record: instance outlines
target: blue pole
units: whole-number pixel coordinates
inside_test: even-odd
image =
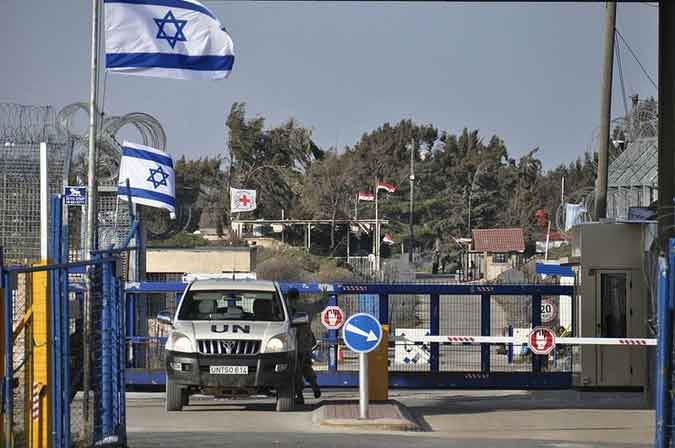
[[[338,330],[329,330],[328,332],[329,354],[328,372],[332,374],[336,374],[338,369],[337,349],[338,341]],[[337,306],[338,302],[337,299],[337,295],[332,294],[329,296],[328,305],[331,306]]]
[[[128,351],[129,355],[126,364],[129,368],[135,367],[134,345],[132,339],[135,335],[135,321],[136,295],[132,293],[126,293],[126,336],[129,342]]]
[[[541,325],[541,294],[533,294],[532,297],[532,326],[533,328]],[[542,361],[546,358],[543,356],[532,354],[532,369],[533,373],[540,373],[542,369]]]
[[[61,297],[62,319],[63,348],[62,353],[63,379],[63,387],[62,392],[63,396],[62,403],[64,409],[63,414],[63,438],[65,447],[71,447],[70,426],[70,401],[71,387],[70,344],[70,329],[69,320],[70,316],[69,303],[69,288],[68,269],[62,269],[62,293]],[[62,239],[62,262],[67,262],[69,257],[69,245],[68,240],[69,230],[68,225],[64,225]]]
[[[118,383],[120,388],[119,405],[120,411],[119,422],[119,431],[118,429],[123,446],[126,446],[126,383],[125,379],[126,363],[126,349],[125,340],[123,336],[122,329],[125,328],[125,320],[123,302],[124,295],[123,290],[123,282],[117,277],[117,294],[119,310],[118,317],[118,327],[120,330],[120,341],[118,349],[119,365],[118,375],[119,379]]]
[[[440,298],[439,294],[431,294],[430,299],[430,335],[435,336],[439,335],[440,331]],[[430,352],[430,370],[433,372],[439,372],[439,343],[431,343]]]
[[[13,320],[12,311],[12,289],[10,273],[2,269],[0,264],[0,272],[2,275],[4,318],[3,326],[4,338],[4,361],[3,384],[3,400],[4,410],[3,414],[4,422],[4,436],[3,445],[8,447],[11,446],[13,429],[13,391],[12,387],[13,367],[13,345],[12,324]]]
[[[657,345],[656,399],[656,407],[655,411],[656,417],[655,448],[665,448],[670,446],[671,432],[669,426],[671,418],[670,388],[672,369],[672,314],[669,304],[669,294],[670,278],[672,274],[669,270],[665,260],[661,259],[659,267],[658,280],[657,307],[658,338]]]
[[[481,336],[490,336],[491,312],[491,296],[488,294],[481,294]],[[490,370],[490,358],[491,344],[481,344],[481,371],[487,374]]]
[[[111,331],[110,312],[111,300],[110,295],[111,271],[109,262],[104,262],[102,267],[103,271],[102,300],[103,304],[102,315],[102,336],[101,359],[101,371],[102,369],[101,386],[102,396],[100,401],[102,409],[101,408],[102,423],[101,432],[104,439],[112,434],[112,410],[110,404],[112,401],[111,377],[112,369],[110,357],[111,351]]]
[[[513,360],[513,349],[514,345],[513,343],[509,343],[508,345],[507,343],[507,362],[508,364],[512,364]],[[509,324],[508,329],[508,335],[509,337],[513,337],[513,326]]]
[[[61,284],[60,277],[60,270],[47,270],[49,285],[49,304],[51,319],[49,330],[49,348],[51,361],[50,366],[50,374],[51,380],[48,386],[51,390],[51,421],[52,431],[51,436],[53,446],[61,446],[62,438],[62,376],[61,351],[62,339],[61,334],[62,324],[61,320],[60,291]],[[59,264],[61,255],[61,228],[62,222],[61,201],[59,195],[53,195],[51,202],[51,239],[48,257],[50,263]]]

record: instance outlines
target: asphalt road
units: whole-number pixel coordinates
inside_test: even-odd
[[[318,401],[312,400],[303,408],[291,413],[275,413],[273,399],[217,400],[206,398],[192,398],[191,405],[182,412],[168,413],[164,412],[163,394],[129,394],[127,418],[130,447],[313,447],[393,448],[413,445],[417,447],[516,448],[542,447],[549,448],[645,448],[653,445],[653,411],[641,408],[641,396],[637,394],[576,394],[572,392],[538,392],[534,394],[516,391],[392,391],[392,397],[409,407],[430,431],[411,433],[377,432],[364,433],[351,430],[324,428],[312,423],[312,413]],[[356,398],[356,390],[326,391],[323,398],[335,400]]]

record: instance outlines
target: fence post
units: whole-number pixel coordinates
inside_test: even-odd
[[[434,336],[438,336],[440,332],[440,298],[439,294],[431,294],[430,299],[430,335]],[[439,372],[439,343],[431,343],[430,352],[430,370],[433,372]]]
[[[329,356],[329,360],[328,369],[329,373],[333,374],[337,373],[338,367],[338,330],[328,330]],[[336,294],[332,294],[329,296],[328,305],[331,306],[337,306],[338,303]]]
[[[112,402],[112,384],[111,377],[112,369],[110,356],[112,347],[111,340],[111,328],[110,315],[111,299],[110,295],[111,285],[111,270],[109,262],[102,262],[103,275],[102,288],[102,309],[101,318],[102,322],[101,353],[101,381],[100,379],[101,391],[100,410],[102,419],[101,424],[101,437],[104,439],[112,434],[112,407],[110,406]]]
[[[126,321],[126,335],[128,342],[128,358],[126,361],[127,367],[131,368],[135,367],[135,362],[133,337],[135,336],[135,319],[136,295],[132,293],[127,293],[125,297],[126,303],[125,302],[127,320]]]
[[[122,329],[126,327],[123,302],[124,297],[123,284],[121,279],[116,276],[117,290],[116,292],[119,309],[118,318],[118,324],[120,340],[118,349],[119,363],[119,369],[118,373],[120,389],[119,396],[119,407],[120,411],[118,433],[120,434],[122,445],[126,447],[126,381],[125,377],[126,367],[126,346],[124,336]]]
[[[0,268],[3,303],[2,310],[3,326],[2,333],[3,351],[2,404],[3,408],[2,437],[3,446],[12,448],[13,416],[13,390],[12,386],[13,370],[13,349],[12,326],[12,301],[10,277],[10,273],[4,270],[0,261]]]
[[[51,393],[52,399],[50,403],[51,411],[51,446],[58,447],[62,445],[63,429],[63,413],[64,409],[63,402],[64,398],[62,393],[63,379],[63,370],[62,355],[63,343],[62,324],[61,289],[62,283],[59,269],[47,271],[49,282],[49,314],[51,318],[49,328],[49,349],[51,382],[47,385]],[[61,218],[62,214],[61,201],[59,195],[53,195],[51,202],[51,242],[49,250],[49,263],[56,264],[61,261],[61,235]],[[42,445],[47,447],[47,442]]]
[[[481,336],[490,336],[491,314],[491,294],[481,294]],[[490,358],[491,344],[481,344],[481,371],[487,374],[490,370]]]
[[[534,328],[541,325],[541,293],[536,293],[532,295],[532,327]],[[540,373],[542,369],[542,362],[545,357],[543,356],[532,354],[532,373]]]
[[[667,265],[664,259],[660,260],[658,277],[657,310],[658,339],[657,350],[656,395],[656,407],[655,411],[656,417],[655,448],[665,448],[670,446],[671,432],[669,425],[671,418],[671,400],[670,395],[672,372],[672,313],[670,307],[670,285],[673,272]]]
[[[50,335],[50,294],[49,273],[46,269],[31,274],[32,280],[31,295],[33,312],[31,330],[28,334],[32,333],[34,348],[32,354],[32,379],[33,385],[25,385],[31,387],[33,400],[37,402],[39,415],[37,419],[31,417],[31,441],[34,448],[46,446],[51,437],[51,400],[55,399],[52,395],[52,377],[50,353],[51,346]],[[46,266],[46,259],[33,266]]]
[[[64,447],[71,447],[70,422],[71,367],[70,358],[70,329],[69,320],[70,316],[69,297],[69,290],[68,269],[66,268],[61,271],[61,283],[62,293],[60,297],[62,314],[62,335],[63,339],[62,350],[63,381],[62,394],[62,401],[63,413],[62,418]],[[67,224],[62,227],[62,247],[61,262],[69,262],[69,246],[68,242],[69,228]]]

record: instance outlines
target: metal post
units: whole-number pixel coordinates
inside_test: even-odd
[[[481,336],[490,336],[491,312],[491,296],[488,294],[481,294]],[[481,344],[481,371],[487,374],[490,370],[490,356],[491,346],[488,344]]]
[[[662,257],[659,264],[657,310],[658,336],[657,353],[656,388],[656,404],[655,411],[656,417],[655,448],[665,448],[670,446],[671,432],[670,428],[671,412],[671,400],[670,395],[672,372],[672,332],[673,328],[672,315],[669,302],[669,272],[667,264]]]
[[[437,293],[430,296],[430,335],[437,336],[440,334],[440,297]],[[431,343],[430,352],[430,370],[434,372],[439,371],[439,344],[437,342]]]
[[[378,200],[379,194],[378,183],[379,183],[376,179],[375,188],[375,240],[374,244],[375,252],[376,266],[375,271],[379,273],[380,267],[380,247],[379,220],[379,213]]]
[[[97,122],[98,118],[96,105],[97,97],[99,33],[100,0],[92,0],[91,56],[89,120],[88,174],[87,209],[87,227],[84,256],[85,260],[91,260],[92,252],[96,247],[97,185],[96,175],[97,161],[96,153],[97,129]],[[91,271],[86,278],[87,293],[84,298],[83,374],[83,416],[86,438],[90,440],[89,407],[89,398],[91,386],[91,349],[89,345],[91,338],[91,304],[93,293],[91,282]],[[89,271],[96,268],[89,266]]]
[[[533,328],[541,325],[541,294],[534,294],[532,297],[532,326]],[[540,373],[542,368],[542,360],[545,359],[545,356],[536,355],[532,354],[532,373]]]
[[[369,401],[368,392],[368,358],[366,353],[361,352],[359,355],[359,393],[360,391],[359,410],[360,410],[359,417],[361,419],[368,419],[368,405]]]
[[[3,325],[4,339],[4,361],[3,384],[3,399],[4,410],[3,414],[4,422],[4,435],[3,446],[10,448],[13,447],[13,389],[12,385],[13,371],[13,339],[11,322],[13,322],[12,291],[11,277],[9,271],[1,271],[2,276],[4,317],[5,322],[11,324]]]
[[[47,145],[45,142],[41,142],[39,147],[40,167],[40,256],[41,260],[47,260],[48,256],[49,226],[48,222],[49,220],[48,212],[49,208],[48,185],[48,166]]]
[[[598,145],[598,165],[595,196],[595,209],[596,219],[606,218],[607,206],[608,153],[610,141],[611,100],[614,52],[616,13],[616,1],[606,1],[606,13],[604,39],[604,57],[603,76],[601,88],[601,92],[600,131]]]
[[[331,375],[337,373],[338,367],[338,330],[328,330],[329,357],[328,364],[328,370]],[[328,306],[338,306],[337,295],[331,294],[328,301]]]
[[[414,146],[410,143],[410,174],[409,178],[410,182],[410,200],[409,223],[409,231],[410,235],[408,260],[412,265],[413,261],[414,239],[414,186],[415,176],[414,169],[415,153]]]
[[[675,116],[673,106],[675,99],[675,86],[673,82],[675,78],[675,3],[662,0],[659,4],[658,31],[658,46],[659,50],[658,63],[658,103],[659,107],[658,118],[658,232],[661,248],[666,251],[669,237],[674,236],[673,201],[675,194],[675,153],[673,149],[675,145]]]

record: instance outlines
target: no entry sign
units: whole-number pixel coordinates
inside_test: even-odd
[[[344,322],[344,313],[340,307],[336,306],[328,306],[322,311],[321,316],[321,320],[323,325],[329,330],[337,330],[341,327]]]
[[[555,335],[552,330],[544,327],[536,327],[528,334],[528,346],[533,353],[537,355],[548,355],[555,347]]]

